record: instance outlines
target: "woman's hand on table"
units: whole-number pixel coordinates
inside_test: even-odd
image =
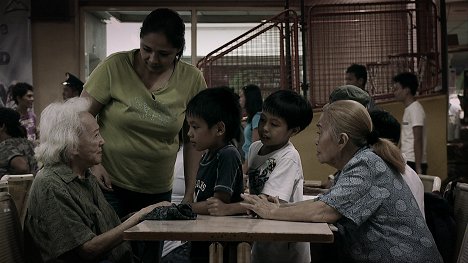
[[[92,173],[96,178],[101,188],[102,189],[106,191],[113,191],[110,176],[107,171],[102,165],[103,164],[99,164],[94,166],[93,166],[91,170]]]
[[[275,197],[269,197],[262,195],[256,196],[258,195],[247,195],[241,194],[241,197],[245,200],[240,204],[247,209],[251,215],[255,215],[261,218],[272,219],[272,214],[274,210],[280,207],[279,198]]]
[[[169,206],[173,205],[169,202],[167,201],[163,201],[152,205],[150,205],[141,209],[132,215],[127,219],[130,223],[131,221],[131,226],[133,226],[139,223],[144,216],[154,210],[155,208],[165,206]]]

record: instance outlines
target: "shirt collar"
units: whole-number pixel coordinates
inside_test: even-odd
[[[78,175],[74,174],[72,170],[68,165],[62,164],[56,164],[51,167],[51,170],[67,184],[78,178]],[[89,168],[86,172],[86,176],[87,178],[90,174]]]

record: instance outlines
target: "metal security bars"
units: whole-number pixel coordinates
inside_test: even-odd
[[[210,53],[196,64],[202,71],[209,87],[222,86],[228,86],[233,88],[237,91],[242,87],[248,84],[257,84],[261,89],[264,97],[276,90],[284,88],[291,89],[298,91],[300,86],[298,35],[298,23],[299,19],[295,11],[287,10],[262,23],[245,33]]]
[[[437,44],[437,30],[438,24],[436,6],[429,0],[391,2],[320,5],[310,7],[308,15],[308,76],[310,80],[311,101],[315,107],[319,107],[327,103],[330,92],[336,87],[344,84],[345,72],[347,67],[354,63],[365,65],[368,71],[368,80],[366,88],[376,101],[393,98],[392,77],[398,73],[407,71],[415,73],[420,80],[420,87],[419,94],[430,94],[437,93],[438,89],[440,72],[439,59],[439,50]]]

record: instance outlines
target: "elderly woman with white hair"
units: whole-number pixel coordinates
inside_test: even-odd
[[[317,125],[318,130],[317,147],[317,157],[320,163],[325,163],[339,170],[335,184],[327,193],[319,196],[317,200],[310,200],[291,204],[281,205],[275,199],[273,203],[260,196],[243,196],[244,200],[243,205],[263,218],[279,220],[334,223],[337,227],[340,239],[340,258],[353,262],[443,262],[434,240],[411,192],[401,175],[405,168],[405,162],[398,148],[388,140],[379,138],[373,130],[372,122],[367,110],[358,101],[342,100],[326,105]]]
[[[41,133],[40,144],[36,149],[36,157],[44,166],[38,173],[32,185],[29,199],[28,210],[25,221],[25,242],[26,254],[32,262],[132,262],[134,257],[129,244],[123,241],[123,231],[137,224],[143,216],[158,206],[169,205],[167,202],[145,207],[122,222],[104,197],[96,179],[91,174],[89,168],[101,162],[102,148],[104,141],[99,132],[99,127],[94,117],[86,111],[91,103],[85,98],[73,98],[65,102],[53,103],[44,109],[41,115],[40,127]]]

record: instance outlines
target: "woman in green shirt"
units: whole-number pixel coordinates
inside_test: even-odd
[[[84,86],[83,97],[90,97],[92,102],[89,112],[97,117],[102,135],[106,142],[103,148],[103,163],[93,167],[93,172],[97,178],[106,197],[119,216],[124,216],[147,205],[162,201],[170,201],[173,177],[173,170],[179,143],[178,135],[182,129],[185,117],[185,108],[189,100],[207,86],[202,73],[195,67],[180,60],[185,44],[185,26],[180,16],[173,10],[161,8],[150,13],[143,22],[140,33],[140,48],[131,51],[115,53],[106,58],[92,73]],[[184,201],[192,201],[199,154],[187,140],[184,148],[185,180],[186,184]]]

